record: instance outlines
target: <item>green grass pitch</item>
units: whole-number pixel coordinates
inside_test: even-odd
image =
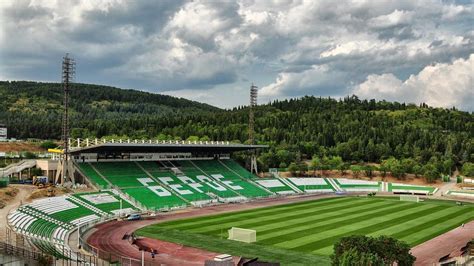
[[[352,235],[368,235],[372,236],[389,235],[414,246],[474,219],[474,205],[457,206],[455,202],[439,201],[428,201],[419,203],[399,201],[395,198],[337,197],[255,209],[195,218],[172,221],[153,225],[139,230],[136,234],[183,244],[221,253],[281,261],[284,265],[297,264],[325,265],[330,263],[329,256],[333,250],[333,245],[340,237]],[[233,226],[257,230],[257,243],[247,244],[226,239],[228,235],[227,230]]]

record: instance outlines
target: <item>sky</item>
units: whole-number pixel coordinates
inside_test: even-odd
[[[259,103],[308,95],[339,98],[354,94],[361,98],[416,103],[424,102],[435,107],[456,107],[463,110],[474,111],[474,0],[450,1],[387,0],[317,1],[287,0],[189,1],[174,0],[166,1],[111,0],[91,1],[50,0],[46,1],[2,0],[0,4],[0,80],[60,81],[61,57],[69,52],[77,61],[76,82],[100,84],[166,94],[207,103],[225,108],[248,104],[250,86],[252,82],[259,87]]]

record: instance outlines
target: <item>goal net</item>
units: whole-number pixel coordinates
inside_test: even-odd
[[[257,242],[256,241],[256,230],[246,229],[242,228],[232,227],[232,228],[228,230],[229,235],[228,239],[233,240],[249,243]]]
[[[419,196],[409,195],[400,195],[400,201],[406,201],[415,202],[419,202]]]

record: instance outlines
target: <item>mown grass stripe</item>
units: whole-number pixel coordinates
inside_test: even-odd
[[[363,212],[370,211],[384,206],[389,207],[386,203],[382,202],[378,202],[375,204],[367,205],[363,205],[359,207],[351,208],[335,213],[330,213],[332,214],[327,216],[323,213],[318,215],[313,216],[309,216],[303,219],[299,219],[290,221],[282,221],[281,224],[266,224],[256,227],[257,233],[260,237],[268,234],[267,233],[275,232],[276,230],[281,231],[288,229],[295,228],[307,225],[309,220],[314,224],[320,222],[328,221],[328,219],[333,219],[344,218],[350,215],[360,214]]]
[[[318,223],[314,223],[310,221],[305,225],[285,230],[278,230],[265,235],[258,235],[257,240],[263,244],[271,245],[294,240],[306,237],[311,233],[318,232],[322,232],[336,228],[338,228],[342,225],[350,224],[354,223],[354,219],[359,221],[372,218],[390,211],[400,211],[409,208],[415,208],[409,203],[395,206],[388,204],[382,207],[352,215],[346,216],[339,219],[327,219]]]
[[[360,201],[356,202],[345,202],[340,204],[327,206],[319,206],[295,212],[291,211],[282,214],[280,213],[270,216],[263,216],[249,220],[233,220],[232,222],[203,227],[190,230],[193,232],[205,234],[218,234],[223,229],[228,229],[231,227],[241,227],[251,229],[256,229],[263,225],[270,224],[276,224],[282,221],[286,221],[285,225],[292,224],[299,218],[313,217],[316,215],[330,215],[336,212],[340,212],[343,210],[350,210],[359,206],[363,206],[372,205],[378,203],[383,203],[383,201]]]
[[[395,237],[402,240],[407,242],[412,245],[415,245],[433,237],[437,235],[441,232],[445,232],[460,225],[473,219],[474,218],[474,214],[471,209],[471,213],[466,213],[466,210],[460,210],[451,215],[447,215],[433,220],[426,223],[406,230],[393,235]]]
[[[346,231],[357,230],[368,225],[372,225],[378,222],[385,222],[399,215],[410,214],[417,212],[421,209],[426,209],[433,208],[433,206],[417,206],[414,204],[410,204],[406,206],[398,206],[392,209],[382,211],[375,214],[373,213],[359,217],[355,219],[348,218],[348,219],[333,225],[312,228],[311,230],[306,230],[306,235],[301,235],[297,238],[276,243],[276,246],[285,247],[289,249],[305,246],[323,238],[328,238]]]
[[[249,226],[237,224],[236,227],[241,227],[256,230],[259,237],[261,237],[267,234],[277,231],[298,227],[298,225],[305,225],[309,222],[314,223],[320,221],[325,221],[330,218],[336,217],[343,217],[349,214],[353,214],[360,213],[360,211],[364,211],[374,209],[385,204],[382,202],[374,202],[374,204],[370,204],[370,206],[364,205],[359,205],[347,207],[348,206],[337,208],[340,210],[335,210],[328,212],[317,211],[303,215],[298,215],[301,216],[297,219],[287,219],[283,218],[268,224],[264,217],[261,218],[259,223],[253,226]],[[227,236],[227,231],[223,232],[222,229],[214,229],[210,228],[204,234],[217,234],[221,236]],[[224,229],[228,229],[231,227],[228,226]],[[359,211],[351,211],[354,209]]]
[[[165,227],[182,230],[187,230],[200,227],[228,222],[237,219],[249,219],[260,216],[265,215],[269,215],[278,214],[290,209],[295,210],[306,209],[313,206],[324,206],[328,205],[337,204],[340,202],[348,202],[352,201],[348,198],[332,198],[330,199],[326,199],[322,201],[315,201],[305,202],[305,204],[298,204],[297,206],[291,205],[290,206],[286,205],[282,206],[283,205],[276,206],[250,210],[248,211],[236,212],[225,215],[206,216],[202,217],[192,218],[190,222],[186,222],[186,220],[171,221],[161,224]]]
[[[413,234],[417,234],[417,229],[413,230],[412,228],[414,228],[422,224],[426,224],[425,221],[432,221],[436,220],[441,217],[441,219],[445,219],[445,217],[449,217],[458,214],[459,209],[455,207],[449,207],[451,208],[444,209],[432,210],[432,212],[426,215],[422,215],[412,220],[407,220],[392,226],[388,227],[384,227],[377,231],[366,234],[366,235],[373,236],[388,235],[394,237],[396,233],[408,230]],[[315,254],[324,254],[328,255],[332,253],[333,249],[333,244],[332,244],[320,249],[312,251]],[[395,238],[400,239],[400,236]],[[412,245],[412,243],[408,243],[408,244]]]
[[[183,220],[179,222],[184,226],[190,226],[189,221],[199,223],[198,228],[206,223],[210,224],[200,229],[204,234],[192,233],[197,229],[190,229],[185,231],[169,229],[175,221],[150,226],[140,230],[146,232],[158,238],[162,236],[171,236],[168,240],[202,248],[237,255],[251,255],[255,253],[268,255],[277,260],[287,263],[300,262],[299,256],[316,254],[326,256],[333,252],[332,244],[341,237],[353,234],[391,235],[406,241],[411,245],[415,245],[434,237],[464,223],[474,219],[474,208],[466,206],[460,207],[453,202],[430,200],[420,203],[402,202],[394,198],[366,198],[347,197],[343,198],[322,199],[248,210]],[[257,230],[257,242],[244,251],[239,249],[243,243],[223,239],[218,237],[225,220],[239,226]],[[290,253],[292,257],[291,262],[285,259]],[[279,250],[278,254],[270,254],[272,250]],[[307,257],[308,262],[318,257]],[[266,239],[275,243],[265,243]],[[320,264],[320,260],[310,265]],[[247,219],[255,215],[260,217]],[[226,248],[222,248],[225,242]]]
[[[252,215],[257,213],[264,214],[271,214],[280,212],[289,209],[294,209],[305,208],[316,205],[336,204],[336,202],[346,202],[351,201],[346,198],[341,197],[339,198],[327,198],[323,199],[292,203],[273,206],[257,208],[252,209],[233,212],[230,213],[214,214],[192,218],[186,218],[179,220],[171,221],[162,223],[166,225],[177,226],[184,226],[206,222],[222,221],[223,219],[227,219],[231,217],[236,219],[244,218],[248,215]]]
[[[394,235],[404,231],[415,227],[419,228],[420,225],[426,224],[444,215],[451,215],[459,210],[457,207],[452,207],[442,210],[434,211],[429,214],[424,216],[420,216],[416,218],[411,220],[407,220],[393,226],[384,228],[378,231],[373,232],[369,234],[370,236],[389,235],[394,236]]]
[[[445,209],[447,208],[444,206],[433,206],[423,205],[420,207],[408,209],[410,210],[399,211],[399,213],[393,213],[378,217],[377,219],[359,222],[345,228],[341,228],[333,233],[337,233],[333,235],[328,232],[330,236],[316,241],[312,240],[302,242],[301,240],[300,245],[290,248],[292,249],[307,252],[313,252],[323,247],[331,245],[344,236],[349,235],[365,235],[378,230],[382,228],[396,224],[403,220],[413,218],[419,215],[424,215],[433,211]],[[419,211],[417,209],[424,209]]]

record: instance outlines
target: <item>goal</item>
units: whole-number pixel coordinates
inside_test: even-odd
[[[420,201],[419,196],[409,195],[400,195],[400,201],[407,201],[414,202],[418,202]]]
[[[240,242],[251,243],[256,242],[256,230],[246,229],[242,228],[232,227],[232,228],[228,230],[229,236],[228,240],[242,241]]]

